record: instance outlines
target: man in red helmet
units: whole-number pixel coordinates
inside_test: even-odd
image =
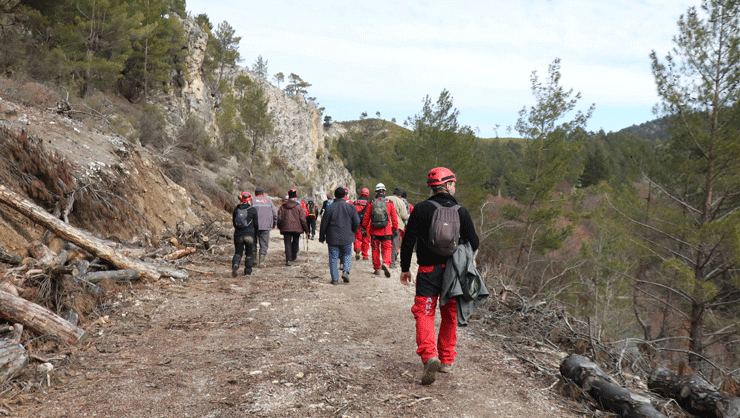
[[[389,267],[391,262],[392,238],[396,231],[398,231],[398,219],[394,204],[385,198],[385,184],[379,183],[375,186],[376,197],[373,201],[369,203],[362,221],[362,226],[371,238],[373,268],[376,275],[380,275],[382,270],[387,278],[391,276]]]
[[[232,277],[236,277],[241,263],[242,255],[246,253],[244,275],[251,275],[253,263],[252,257],[257,237],[257,232],[259,224],[257,209],[251,205],[252,199],[252,194],[246,191],[240,195],[240,203],[233,209],[232,220],[235,229],[234,236],[235,253],[232,259]]]
[[[370,245],[370,237],[366,232],[363,237],[363,227],[359,227],[355,234],[354,250],[355,252],[355,259],[359,260],[361,254],[364,260],[368,260],[368,252]],[[363,188],[357,201],[354,202],[355,207],[361,220],[363,219],[367,208],[369,196],[369,188]]]
[[[408,285],[412,280],[410,268],[412,254],[415,246],[419,265],[416,280],[416,289],[415,302],[411,309],[416,321],[417,354],[421,357],[424,367],[421,383],[427,386],[435,381],[437,371],[444,373],[450,373],[456,354],[455,348],[457,337],[457,299],[449,299],[445,305],[440,305],[441,322],[438,340],[435,335],[434,318],[438,299],[442,292],[443,275],[449,256],[442,256],[433,251],[429,239],[434,213],[437,209],[435,202],[441,206],[452,207],[458,204],[454,197],[456,189],[456,177],[452,171],[444,167],[436,167],[428,173],[427,185],[432,189],[432,197],[416,205],[409,218],[401,248],[401,283]],[[457,209],[460,222],[460,243],[469,243],[473,251],[478,250],[479,242],[470,213],[462,206]]]

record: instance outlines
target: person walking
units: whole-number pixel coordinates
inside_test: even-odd
[[[369,259],[368,252],[370,245],[370,238],[363,227],[361,227],[356,230],[355,237],[354,248],[356,260],[360,260],[361,255],[364,260]],[[363,188],[357,201],[354,202],[355,207],[360,220],[364,220],[364,215],[367,209],[369,194],[369,188]]]
[[[342,199],[345,195],[345,191],[342,187],[335,189],[335,203],[330,206],[325,213],[320,226],[319,238],[319,242],[326,242],[328,247],[330,275],[331,277],[331,284],[338,285],[339,274],[337,266],[339,257],[342,261],[342,278],[345,283],[349,283],[349,278],[351,270],[352,258],[352,245],[354,241],[355,232],[359,229],[360,219],[354,207],[349,203]]]
[[[316,223],[318,215],[318,206],[314,203],[313,198],[309,198],[307,206],[307,214],[306,219],[308,224],[309,230],[308,234],[310,239],[313,240],[315,236],[316,230]]]
[[[277,218],[277,225],[284,238],[286,265],[290,266],[292,262],[296,260],[299,252],[299,246],[301,234],[308,231],[308,225],[306,221],[305,211],[297,201],[297,193],[295,189],[291,189],[288,194],[288,199],[279,207]]]
[[[437,371],[444,373],[451,373],[456,354],[455,348],[457,339],[458,303],[457,299],[449,299],[443,306],[440,302],[441,322],[438,339],[436,338],[434,320],[438,298],[446,299],[443,278],[445,267],[450,256],[439,255],[429,239],[434,214],[438,206],[453,207],[457,205],[454,195],[456,190],[456,176],[452,171],[444,167],[436,167],[428,173],[427,184],[432,190],[432,197],[416,205],[410,216],[402,244],[400,262],[401,271],[400,282],[408,286],[412,281],[410,267],[412,254],[415,246],[418,264],[415,299],[411,309],[416,321],[416,332],[417,352],[424,365],[421,383],[427,386],[435,381]],[[469,243],[474,253],[479,247],[479,239],[469,212],[463,207],[458,205],[460,244]]]
[[[253,259],[252,260],[253,250],[257,237],[258,214],[256,209],[251,205],[252,199],[252,194],[245,190],[240,197],[240,202],[234,209],[232,215],[232,222],[235,229],[234,236],[234,241],[235,253],[232,259],[232,277],[236,277],[241,263],[242,255],[246,253],[244,275],[251,275]]]
[[[259,220],[257,234],[259,246],[259,255],[257,267],[261,268],[264,264],[268,250],[269,244],[270,232],[277,224],[277,210],[272,200],[264,195],[264,189],[259,185],[255,190],[255,196],[253,200],[253,205],[257,211]],[[257,250],[257,245],[255,242],[255,253]]]
[[[373,201],[369,203],[364,216],[362,224],[367,234],[371,236],[372,257],[374,274],[380,275],[381,268],[387,278],[391,276],[389,266],[391,262],[392,238],[394,234],[398,229],[398,217],[393,203],[389,201],[385,197],[385,184],[379,183],[375,186],[376,197]]]
[[[409,217],[408,207],[401,197],[403,191],[400,187],[396,187],[392,196],[388,197],[388,200],[394,204],[398,220],[398,230],[395,231],[392,238],[391,263],[390,267],[395,269],[400,243],[400,231],[405,230],[405,224]]]
[[[333,204],[334,200],[332,197],[331,193],[327,193],[326,197],[327,197],[322,204],[322,207],[319,213],[319,216],[322,217],[326,210]]]

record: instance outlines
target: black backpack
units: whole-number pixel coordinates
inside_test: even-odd
[[[444,256],[452,256],[456,251],[460,238],[460,219],[458,211],[461,205],[455,205],[451,207],[443,206],[435,201],[429,200],[437,207],[433,215],[429,232],[429,239],[428,241],[430,249],[435,253]]]
[[[317,210],[316,206],[314,202],[309,202],[307,206],[308,217],[317,217]]]
[[[244,229],[250,226],[251,220],[248,221],[249,216],[248,213],[248,207],[244,208],[237,208],[235,219],[234,223],[236,228]]]
[[[387,207],[387,200],[384,198],[378,198],[373,201],[371,213],[370,218],[372,227],[377,229],[384,228],[387,226],[389,218]]]

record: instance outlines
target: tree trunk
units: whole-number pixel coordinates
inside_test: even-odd
[[[4,203],[53,232],[58,236],[77,245],[97,257],[104,260],[117,268],[139,270],[141,278],[156,280],[162,275],[157,271],[146,265],[116,252],[101,240],[83,231],[64,223],[33,203],[27,200],[0,184],[0,202]]]
[[[621,417],[630,418],[668,418],[653,408],[648,398],[634,394],[617,384],[611,377],[600,370],[598,366],[587,358],[583,356],[573,354],[567,357],[560,365],[560,372],[563,377],[575,383],[591,396],[601,405],[610,411],[615,412]]]
[[[4,291],[0,291],[0,315],[14,322],[18,322],[24,325],[37,334],[41,335],[50,334],[56,336],[63,342],[67,344],[73,345],[84,342],[88,335],[84,330],[73,325],[54,313],[43,307],[16,296]]]
[[[669,398],[675,399],[680,406],[689,412],[700,417],[713,418],[740,418],[740,398],[726,393],[717,391],[712,385],[697,375],[688,375],[680,377],[669,370],[664,368],[657,368],[651,374],[648,381],[648,388],[656,393]]]

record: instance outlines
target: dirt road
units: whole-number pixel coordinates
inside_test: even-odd
[[[442,375],[430,386],[420,386],[421,362],[415,352],[414,323],[410,310],[414,289],[400,284],[398,268],[390,279],[373,275],[370,261],[354,261],[350,284],[329,285],[326,246],[310,240],[308,253],[303,239],[297,263],[285,267],[281,236],[274,230],[266,268],[256,269],[252,276],[230,277],[230,246],[210,262],[190,263],[191,277],[183,281],[164,279],[154,283],[139,284],[115,294],[104,313],[108,318],[88,327],[92,335],[87,343],[65,358],[55,360],[49,388],[45,381],[36,389],[8,400],[14,417],[375,417],[575,417],[544,379],[532,377],[532,369],[504,352],[498,343],[482,336],[488,332],[480,322],[459,330],[458,355],[453,373]],[[28,383],[39,385],[39,376]]]

